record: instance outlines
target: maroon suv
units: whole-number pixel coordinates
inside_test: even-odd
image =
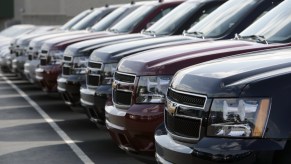
[[[148,154],[153,155],[155,150],[154,143],[154,131],[157,127],[164,119],[164,106],[165,94],[167,90],[169,82],[174,74],[179,70],[186,67],[206,61],[232,55],[241,53],[286,46],[290,46],[290,35],[291,19],[289,16],[291,12],[288,7],[291,1],[284,1],[245,30],[235,37],[238,40],[215,41],[178,46],[153,50],[124,58],[119,64],[114,76],[114,81],[112,85],[112,97],[113,105],[110,101],[105,108],[106,116],[106,125],[112,137],[123,150],[136,152],[142,154]],[[177,128],[181,123],[177,122],[172,125]],[[282,22],[275,24],[272,22]]]
[[[57,88],[61,94],[65,102],[72,107],[76,106],[79,107],[80,105],[80,81],[84,77],[87,63],[90,53],[86,52],[79,52],[75,55],[74,52],[66,50],[64,55],[62,69],[62,74],[57,80],[58,85]],[[185,1],[183,0],[176,1],[154,2],[142,6],[126,17],[120,22],[111,28],[111,30],[116,31],[120,33],[131,33],[136,32],[137,28],[141,30],[147,26],[151,22],[155,22],[169,12],[178,5]],[[109,44],[113,42],[122,42],[121,38],[122,36],[113,37],[101,38],[94,40],[95,41],[102,45],[99,40],[103,39],[104,43],[102,44]],[[146,36],[138,34],[133,34],[131,35],[125,35],[128,36],[143,38]],[[142,13],[142,16],[139,14]]]

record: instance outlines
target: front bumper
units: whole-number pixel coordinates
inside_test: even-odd
[[[90,89],[85,86],[87,85],[83,86],[82,86],[80,90],[81,98],[80,97],[81,104],[86,110],[87,115],[90,121],[94,123],[99,123],[100,121],[98,120],[100,120],[97,113],[95,113],[94,106],[95,98],[97,98],[93,95],[95,95],[95,91],[94,89]]]
[[[62,76],[57,79],[57,89],[58,91],[61,95],[66,104],[74,106],[80,104],[80,89],[81,85],[84,81],[84,75],[71,75],[67,77],[64,77]]]
[[[94,99],[95,91],[94,89],[90,89],[86,87],[81,87],[80,92],[81,96],[80,101],[81,99],[81,105],[87,108],[93,108],[94,106]]]
[[[155,135],[156,155],[156,160],[160,163],[182,163],[189,164],[187,163],[211,164],[225,162],[236,164],[255,163],[272,163],[272,153],[276,150],[282,150],[287,142],[283,141],[268,139],[241,139],[221,138],[205,137],[200,140],[196,143],[183,143],[175,140],[170,137],[167,133],[163,125],[156,129]]]
[[[35,78],[39,81],[41,85],[43,90],[47,92],[56,92],[57,90],[57,79],[59,75],[61,72],[61,65],[57,64],[55,65],[49,65],[42,68],[38,68],[35,70],[36,74],[36,76]]]
[[[143,155],[154,156],[155,149],[154,142],[154,132],[158,125],[163,122],[163,115],[164,105],[160,104],[146,104],[142,105],[135,105],[131,106],[128,110],[117,109],[116,107],[112,106],[105,106],[106,116],[106,125],[109,131],[111,136],[119,146],[121,148],[127,151],[132,151],[139,154]]]
[[[13,72],[18,73],[24,73],[24,65],[26,61],[27,57],[24,55],[20,56],[19,56],[12,60],[12,68]]]
[[[43,79],[44,69],[42,68],[37,68],[35,71],[35,77],[37,81],[41,82]]]
[[[38,64],[39,66],[39,60],[30,60],[32,61],[27,61],[24,65],[24,74],[27,79],[32,83],[35,83],[36,82],[35,75],[35,69],[36,71]]]

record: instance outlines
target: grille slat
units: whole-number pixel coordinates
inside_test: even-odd
[[[173,134],[176,135],[183,137],[192,138],[199,138],[200,132],[201,121],[199,120],[187,118],[177,117],[172,116],[167,112],[165,112],[165,121],[167,129]]]
[[[116,72],[115,73],[114,77],[116,81],[117,80],[123,82],[130,83],[134,83],[135,79],[135,76],[123,74]]]
[[[181,93],[176,92],[170,89],[169,89],[167,94],[168,98],[169,98],[175,101],[175,102],[191,106],[196,107],[200,107],[200,108],[204,107],[204,106],[206,99],[205,97],[201,97],[192,95],[189,95]]]
[[[63,67],[62,70],[63,75],[70,75],[70,67]]]
[[[102,65],[101,63],[88,62],[88,67],[90,68],[101,69]]]
[[[45,59],[40,59],[40,64],[41,66],[45,66],[47,64],[47,60]]]
[[[72,59],[72,57],[68,56],[64,56],[63,59],[65,61],[71,61]]]
[[[42,55],[43,54],[47,54],[49,52],[46,50],[41,50]]]
[[[98,86],[99,85],[100,77],[98,76],[87,75],[87,85],[94,86]]]
[[[129,92],[118,91],[114,90],[113,93],[114,102],[120,105],[130,105],[131,103],[131,95],[133,95]]]

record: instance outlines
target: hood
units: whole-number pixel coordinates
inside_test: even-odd
[[[179,36],[172,36],[156,38],[152,38],[152,37],[144,39],[121,43],[107,46],[94,51],[91,55],[90,58],[92,60],[105,63],[114,63],[119,62],[122,58],[133,54],[136,53],[150,49],[157,48],[165,46],[180,44],[185,44],[190,42],[203,41],[205,40],[203,40],[195,38],[183,36]]]
[[[73,42],[78,40],[81,41],[86,39],[95,38],[99,36],[102,37],[103,35],[103,33],[87,33],[85,34],[81,34],[69,35],[61,36],[56,38],[52,38],[47,40],[46,39],[43,45],[42,44],[42,49],[45,50],[49,51],[50,49],[54,49],[58,48],[56,47],[58,44],[63,44],[62,45],[63,46],[67,46],[68,45],[64,44],[61,43],[65,42],[69,42],[69,41]],[[61,46],[58,46],[60,49],[64,49],[66,47],[62,48]]]
[[[46,35],[51,34],[49,35],[63,33],[60,31],[50,31],[43,33],[31,34],[24,36],[18,39],[16,44],[18,45],[27,46],[32,39]]]
[[[80,53],[87,53],[88,51],[92,51],[98,48],[108,44],[111,43],[113,44],[113,42],[120,42],[126,40],[131,40],[144,38],[147,36],[140,34],[125,34],[127,35],[110,36],[102,38],[92,39],[93,40],[84,41],[77,43],[71,45],[66,48],[65,55],[70,56],[74,56]]]
[[[252,42],[237,40],[222,40],[220,41],[211,41],[200,43],[195,43],[181,46],[177,46],[158,49],[153,50],[144,52],[125,58],[121,61],[119,65],[118,70],[122,72],[132,73],[138,75],[172,75],[182,68],[203,62],[219,58],[237,54],[246,52],[275,47],[284,46],[280,44],[275,44],[269,45]]]
[[[239,97],[242,90],[247,84],[255,82],[276,76],[282,74],[291,72],[291,48],[280,49],[266,50],[220,59],[204,63],[186,68],[179,71],[174,77],[171,84],[171,87],[177,90],[207,95],[209,97]]]
[[[74,39],[65,40],[61,42],[56,45],[58,47],[65,47],[71,44],[72,44],[83,41],[91,39],[97,39],[103,37],[107,37],[119,35],[120,34],[105,31],[103,32],[92,32],[87,35],[88,34],[81,35],[81,36]]]
[[[44,41],[54,38],[59,37],[66,36],[75,35],[79,34],[88,33],[87,31],[73,31],[71,32],[64,32],[53,34],[48,34],[37,37],[31,40],[30,44],[28,45],[31,47],[38,47],[43,44]]]

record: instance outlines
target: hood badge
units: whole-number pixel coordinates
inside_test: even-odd
[[[180,106],[176,103],[169,101],[168,100],[167,106],[167,110],[173,117],[175,115],[177,110],[179,107]]]
[[[112,83],[112,87],[113,89],[117,89],[118,82],[114,80]]]

